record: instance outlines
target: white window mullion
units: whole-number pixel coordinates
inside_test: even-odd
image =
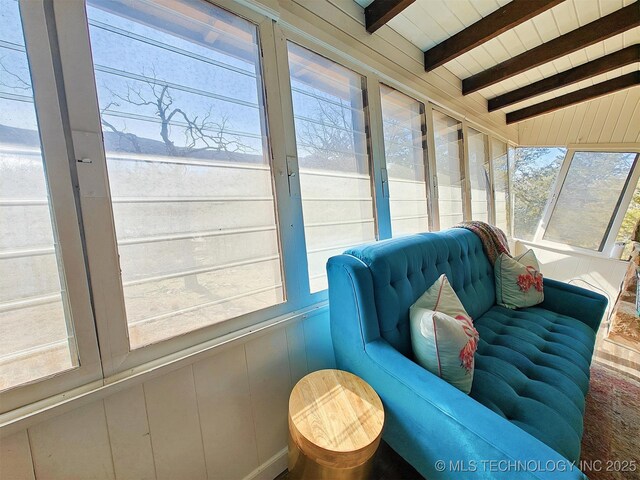
[[[488,221],[491,225],[495,225],[496,221],[495,195],[494,178],[493,152],[492,149],[492,137],[487,135],[485,142],[485,150],[488,161],[488,203],[489,201],[488,210]]]
[[[129,353],[127,325],[112,207],[104,149],[102,145],[102,132],[89,39],[87,35],[88,27],[84,2],[55,2],[54,7],[57,30],[66,32],[60,40],[60,48],[70,126],[73,133],[73,145],[77,162],[79,186],[89,266],[94,295],[93,300],[101,347],[103,366],[106,377],[116,372]]]
[[[310,303],[309,294],[309,281],[307,273],[307,258],[301,253],[306,251],[299,178],[290,87],[287,49],[284,34],[276,24],[269,19],[260,24],[260,31],[263,60],[263,71],[267,103],[267,111],[277,204],[287,298],[293,305],[304,305]]]
[[[469,128],[466,121],[462,121],[462,147],[461,167],[463,203],[463,216],[465,221],[472,221],[472,202],[469,153]]]
[[[375,76],[370,74],[366,78],[369,115],[368,135],[369,139],[369,148],[371,148],[372,179],[374,187],[374,200],[378,231],[378,239],[386,239],[392,236],[390,207],[389,200],[389,179],[386,162],[385,153],[380,85],[379,79]]]
[[[426,173],[427,183],[427,194],[429,206],[429,225],[431,231],[438,231],[440,227],[438,192],[437,166],[436,162],[435,133],[433,117],[433,110],[431,102],[425,105],[425,115],[427,134],[427,169]]]

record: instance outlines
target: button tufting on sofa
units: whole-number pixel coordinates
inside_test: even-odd
[[[384,439],[427,478],[458,478],[456,472],[435,472],[435,460],[476,460],[480,458],[510,461],[575,461],[579,459],[582,419],[589,380],[589,368],[599,321],[606,307],[606,298],[582,289],[545,279],[545,290],[551,288],[549,299],[539,306],[516,311],[496,306],[493,270],[484,253],[479,238],[467,230],[454,229],[433,234],[423,234],[384,241],[349,250],[347,254],[331,258],[328,265],[331,330],[338,367],[359,375],[377,391],[385,405],[386,421]],[[476,354],[473,386],[469,397],[414,363],[409,328],[409,307],[443,272],[447,275],[480,335]],[[571,317],[563,296],[565,292],[585,319]],[[582,477],[580,471],[555,472],[553,478],[575,480]],[[509,478],[509,475],[489,474],[482,478]]]

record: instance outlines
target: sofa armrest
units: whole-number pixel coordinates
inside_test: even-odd
[[[566,283],[551,279],[544,278],[544,300],[540,306],[541,307],[554,312],[572,317],[582,321],[597,332],[607,307],[608,301],[606,297],[598,293]]]
[[[540,441],[454,387],[420,367],[397,351],[382,338],[366,344],[365,352],[369,364],[359,373],[376,390],[382,399],[387,417],[384,437],[389,439],[392,447],[400,451],[426,478],[455,478],[567,480],[586,480],[586,476],[574,464]]]

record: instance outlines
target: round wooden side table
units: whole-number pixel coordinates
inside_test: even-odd
[[[384,411],[380,398],[368,384],[358,377],[350,373],[338,370],[320,370],[307,375],[297,383],[291,394],[289,402],[289,453],[288,458],[289,474],[288,479],[305,479],[358,480],[367,478],[371,468],[373,457],[379,445],[384,422]]]

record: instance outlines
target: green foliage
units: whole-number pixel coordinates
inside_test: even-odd
[[[632,241],[630,240],[638,241],[639,239],[633,237],[636,225],[640,219],[640,183],[635,190],[631,202],[624,218],[619,232],[617,237],[617,241]]]
[[[544,209],[566,151],[558,148],[517,148],[516,153],[513,174],[514,229],[514,234],[517,238],[532,240],[544,212]]]

